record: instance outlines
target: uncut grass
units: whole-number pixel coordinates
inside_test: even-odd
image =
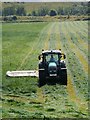
[[[44,46],[44,44],[47,44],[46,42],[48,42],[46,40],[48,39],[49,29],[52,29],[50,28],[51,24],[50,22],[46,27],[45,25],[45,27],[42,31],[38,39],[38,42],[34,48],[35,49],[31,52],[33,53],[31,54],[23,65],[22,68],[28,69],[37,69],[38,68],[38,64],[39,60],[38,59],[38,55],[42,52],[42,48],[43,49],[47,50],[46,49]],[[48,45],[46,45],[46,46],[47,46]],[[37,49],[36,50],[36,48],[37,48]],[[34,64],[33,65],[33,63],[34,63]],[[26,68],[25,67],[26,65]]]
[[[12,28],[13,24],[8,24],[3,26],[3,93],[6,94],[10,94],[19,95],[30,96],[31,98],[31,93],[36,94],[37,86],[37,79],[28,77],[18,78],[9,78],[5,75],[7,70],[16,70],[18,66],[19,65],[20,65],[22,58],[30,51],[33,44],[37,42],[36,41],[39,36],[39,34],[44,26],[47,24],[45,23],[39,23],[34,24],[19,24],[19,25],[17,24],[16,23],[14,28]],[[3,115],[4,113],[3,117],[8,117],[10,111],[6,112],[5,112],[6,110],[4,106],[3,107],[4,110]],[[12,32],[8,31],[9,30],[6,28],[10,28],[11,26]],[[5,46],[7,41],[7,44],[9,40],[10,41],[9,45]],[[18,112],[19,113],[15,116],[19,116],[20,118],[20,113]],[[28,29],[25,31],[26,26]],[[8,106],[9,110],[11,106]],[[31,29],[32,27],[32,31],[30,31]],[[10,116],[14,116],[13,114]],[[29,30],[30,34],[28,32]],[[15,104],[14,108],[16,106]],[[6,104],[8,104],[7,102]],[[19,111],[21,111],[20,109]],[[17,36],[19,37],[16,37]],[[36,46],[35,47],[36,49]],[[17,64],[18,62],[18,65]]]
[[[3,78],[1,79],[3,79],[2,83],[3,89],[3,93],[6,94],[27,95],[25,96],[32,94],[30,93],[35,93],[37,89],[37,79],[35,78],[26,77],[20,78],[10,78],[6,77],[6,71],[11,70],[16,70],[17,68],[20,64],[25,55],[30,51],[32,46],[36,41],[39,35],[39,34],[44,26],[48,24],[45,23],[36,23],[32,24],[4,24],[3,27],[3,76],[2,74]],[[7,44],[9,43],[9,45],[5,46],[7,42]],[[8,30],[9,27],[11,31]],[[27,31],[26,29],[27,26]],[[32,27],[32,32],[31,30]],[[30,31],[30,35],[29,33]],[[10,41],[10,43],[8,42]]]
[[[21,62],[24,57],[31,49],[33,45],[33,43],[34,45],[36,41],[39,36],[39,31],[41,30],[39,26],[41,26],[42,29],[43,25],[47,25],[45,24],[44,23],[40,25],[41,24],[36,23],[36,24],[31,25],[33,24],[28,25],[30,24],[20,24],[18,25],[19,24],[12,25],[14,24],[10,25],[12,24],[3,25],[3,52],[5,55],[3,57],[3,68],[4,66],[9,70],[13,70],[13,69],[15,70],[17,66],[19,66]],[[9,61],[4,57],[7,57],[12,65],[10,68],[10,64],[7,68],[5,64],[6,63]],[[10,41],[10,46],[7,46],[7,48],[4,48],[6,44],[6,42],[7,42]],[[10,28],[11,32],[7,30],[9,29],[7,28]],[[11,27],[15,26],[14,27],[14,28]],[[22,25],[22,27],[20,26]],[[27,30],[26,28],[27,26]]]

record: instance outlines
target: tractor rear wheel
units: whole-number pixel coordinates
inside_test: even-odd
[[[67,70],[62,70],[61,75],[61,82],[63,85],[67,85]]]
[[[45,70],[39,70],[39,87],[40,87],[44,85],[45,85],[45,80],[46,82],[45,77]]]
[[[38,80],[39,87],[43,86],[45,83],[45,77],[46,79],[45,74],[45,69],[44,64],[40,63],[39,66],[39,82]]]

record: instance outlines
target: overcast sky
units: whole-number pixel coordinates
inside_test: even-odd
[[[2,2],[86,2],[90,0],[88,0],[0,0]]]

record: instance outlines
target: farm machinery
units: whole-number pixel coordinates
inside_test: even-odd
[[[52,51],[47,50],[45,51],[43,50],[41,54],[40,54],[38,58],[39,58],[40,62],[39,63],[39,86],[41,86],[50,80],[52,81],[50,82],[53,82],[57,80],[57,82],[59,82],[64,85],[67,85],[67,70],[66,65],[64,60],[62,60],[62,58],[64,59],[66,58],[65,54],[61,53],[61,50],[50,50]]]
[[[6,74],[7,76],[12,77],[22,77],[24,76],[39,77],[39,86],[41,86],[45,84],[49,81],[51,80],[51,82],[55,82],[55,81],[59,82],[64,85],[67,85],[67,70],[66,66],[65,61],[64,59],[66,58],[65,54],[61,53],[61,50],[42,50],[42,52],[38,57],[39,60],[38,71],[36,70],[25,70],[17,71],[19,70],[15,71],[7,71]]]

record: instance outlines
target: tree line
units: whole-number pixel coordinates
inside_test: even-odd
[[[83,3],[81,4],[77,5],[79,4],[73,4],[73,6],[67,7],[59,7],[56,9],[50,9],[47,7],[43,6],[41,7],[37,10],[34,10],[30,12],[32,13],[28,13],[23,6],[18,6],[17,8],[12,6],[13,7],[7,7],[2,10],[2,16],[8,16],[12,15],[23,16],[44,16],[48,15],[52,16],[59,15],[88,15],[89,13],[89,9],[90,9],[88,5]]]

